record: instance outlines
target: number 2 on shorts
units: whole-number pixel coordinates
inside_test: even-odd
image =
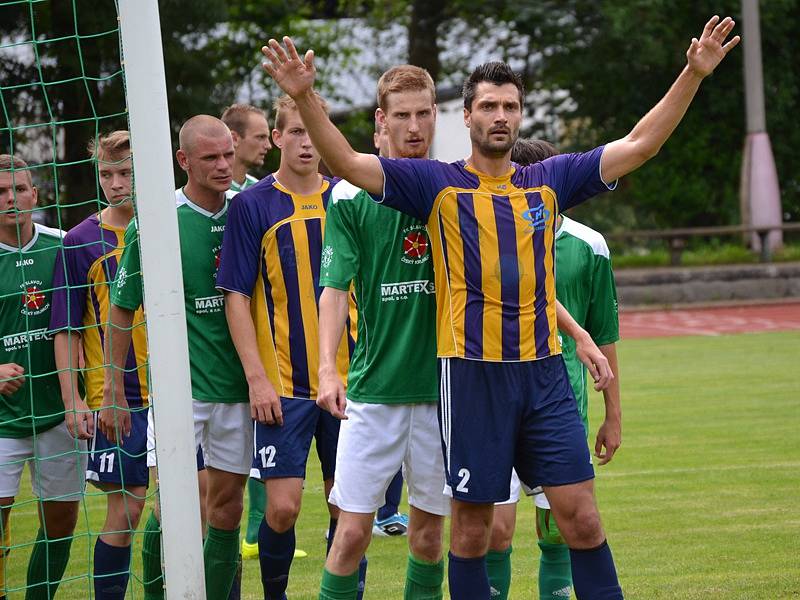
[[[467,487],[470,477],[470,471],[465,468],[461,468],[458,472],[458,476],[461,478],[459,483],[456,488],[456,491],[464,493],[469,493],[469,488]]]

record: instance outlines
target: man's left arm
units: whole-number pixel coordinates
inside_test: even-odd
[[[740,39],[738,35],[724,43],[736,23],[729,17],[720,21],[718,16],[714,16],[707,23],[699,40],[694,37],[687,52],[687,64],[667,93],[636,125],[627,136],[606,144],[601,160],[601,171],[604,181],[611,182],[637,169],[648,160],[655,156],[680,122],[694,97],[703,79],[711,74],[731,49],[739,43]]]
[[[595,455],[598,459],[598,465],[604,465],[611,461],[616,451],[621,446],[621,424],[622,416],[621,412],[619,374],[618,363],[615,343],[598,346],[600,351],[605,357],[614,376],[603,391],[605,407],[605,420],[598,430],[595,446]]]

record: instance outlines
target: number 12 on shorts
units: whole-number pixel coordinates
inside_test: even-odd
[[[257,451],[261,459],[261,463],[262,468],[271,468],[276,466],[275,457],[276,453],[276,449],[274,445],[267,446],[263,446]]]
[[[458,477],[461,479],[456,487],[456,491],[463,493],[469,493],[469,489],[467,485],[470,479],[470,471],[465,468],[461,468],[458,472]]]

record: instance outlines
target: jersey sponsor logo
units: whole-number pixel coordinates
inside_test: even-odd
[[[225,230],[225,225],[212,225],[211,228],[211,232],[213,233],[224,232]]]
[[[125,286],[127,279],[128,275],[126,267],[122,266],[117,272],[116,285],[117,289],[121,289]]]
[[[217,313],[222,311],[224,307],[224,299],[223,295],[215,295],[217,296],[212,296],[195,299],[195,314],[204,314]]]
[[[2,337],[3,347],[7,352],[12,352],[27,347],[30,342],[41,341],[49,341],[53,338],[47,334],[47,328],[42,328],[25,332],[21,332],[7,335]]]
[[[328,269],[332,261],[334,253],[333,247],[327,245],[322,249],[321,260],[321,265],[324,269]]]
[[[405,300],[411,296],[423,294],[428,295],[435,293],[434,283],[429,280],[415,280],[410,281],[391,283],[381,283],[381,298],[382,302]]]
[[[319,209],[319,205],[317,204],[303,204],[301,207],[302,210],[317,210]]]
[[[35,316],[43,313],[49,309],[50,305],[45,294],[42,292],[43,284],[42,280],[29,280],[22,284],[23,291],[22,298],[22,308],[21,313],[27,316]]]
[[[18,268],[28,266],[33,266],[34,264],[34,259],[32,258],[24,258],[26,259],[17,260],[16,263],[16,267]]]
[[[429,249],[430,245],[426,229],[424,225],[414,225],[404,228],[402,232],[403,238],[402,246],[403,248],[403,254],[401,257],[401,261],[407,264],[415,265],[424,263],[430,259]]]
[[[532,232],[541,231],[545,229],[552,213],[544,207],[544,203],[522,212],[522,217],[528,222],[530,227],[529,231]]]

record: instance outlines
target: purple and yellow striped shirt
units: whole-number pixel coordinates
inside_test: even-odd
[[[223,242],[216,285],[218,289],[239,293],[251,298],[251,311],[256,331],[261,362],[270,381],[278,394],[283,397],[316,399],[319,361],[318,346],[318,303],[322,289],[319,285],[322,243],[327,205],[334,180],[325,177],[319,192],[306,196],[292,193],[271,175],[236,196],[230,206]],[[337,355],[337,369],[345,381],[355,340],[355,320],[350,318]],[[351,316],[356,313],[351,305]]]
[[[58,253],[53,280],[53,303],[50,329],[54,332],[65,330],[75,331],[81,335],[85,364],[83,368],[87,404],[91,410],[99,409],[103,399],[104,365],[103,349],[108,320],[110,285],[115,279],[119,260],[124,247],[124,229],[101,223],[96,213],[73,228],[64,236],[63,251]],[[130,408],[148,406],[146,331],[141,307],[134,315],[131,347],[128,354],[124,378],[126,398]]]
[[[413,159],[380,159],[385,177],[384,195],[378,201],[426,222],[431,237],[437,296],[437,352],[440,357],[456,357],[489,361],[530,361],[559,353],[555,304],[554,244],[557,213],[609,189],[600,176],[601,147],[587,153],[560,155],[527,167],[513,166],[499,178],[480,173],[462,161],[448,164],[437,161]]]

